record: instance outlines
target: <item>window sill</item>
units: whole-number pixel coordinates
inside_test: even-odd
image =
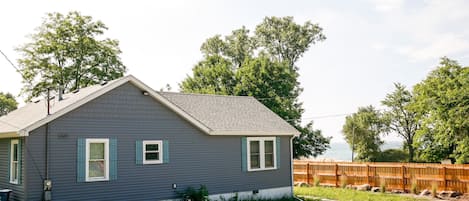
[[[18,185],[20,183],[17,181],[9,181],[10,184],[13,184]]]
[[[143,164],[144,165],[150,165],[154,164],[152,165],[157,164],[163,164],[163,162],[161,161],[150,161],[152,162],[148,161],[144,161]]]
[[[105,181],[109,181],[109,179],[107,178],[88,178],[87,177],[86,182],[94,182]]]
[[[256,169],[248,169],[248,172],[253,172],[262,171],[277,170],[277,168],[275,167],[271,168],[264,168],[260,169],[262,168]]]

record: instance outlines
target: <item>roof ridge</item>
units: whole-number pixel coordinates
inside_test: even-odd
[[[231,95],[213,94],[207,94],[193,93],[175,92],[167,92],[157,91],[157,93],[163,94],[167,93],[166,94],[186,95],[187,96],[191,95],[196,96],[216,96],[220,97],[235,98],[254,98],[255,100],[255,97],[251,96],[245,96]]]

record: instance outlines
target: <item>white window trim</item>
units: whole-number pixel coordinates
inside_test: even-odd
[[[86,178],[86,182],[101,181],[108,181],[109,179],[109,139],[105,138],[103,139],[86,139],[86,166],[85,170]],[[104,143],[105,149],[104,157],[105,161],[105,172],[104,177],[89,177],[89,161],[90,143]]]
[[[143,140],[142,147],[143,145],[142,150],[143,164],[162,164],[163,162],[163,141],[161,140],[145,140],[144,142]],[[158,144],[159,150],[158,149],[159,156],[159,160],[146,160],[146,145],[148,144]]]
[[[14,171],[13,161],[14,155],[13,157],[14,151],[14,146],[16,143],[18,149],[19,147],[19,140],[17,139],[13,140],[11,140],[10,145],[10,176],[10,183],[15,184],[19,184],[19,170],[21,161],[16,161],[17,163],[16,167],[17,167],[16,171]],[[20,150],[17,150],[17,154],[21,153],[20,152]],[[13,175],[13,172],[16,172],[16,175]],[[16,179],[12,179],[16,177]],[[16,158],[19,159],[19,157]]]
[[[276,137],[247,137],[247,158],[247,170],[250,171],[256,171],[273,170],[277,169],[277,160],[276,151],[277,147],[276,142]],[[261,168],[251,168],[251,161],[250,146],[250,142],[252,141],[259,141],[260,167]],[[265,141],[273,141],[273,167],[270,167],[266,168],[265,165]]]

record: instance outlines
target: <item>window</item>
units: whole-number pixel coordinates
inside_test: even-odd
[[[247,157],[248,167],[248,171],[267,170],[272,169],[276,169],[276,139],[275,137],[251,137],[247,138],[248,148],[247,152],[248,158]]]
[[[157,164],[164,164],[169,163],[169,141],[167,140],[138,140],[137,139],[135,148],[136,148],[136,165]]]
[[[15,139],[17,140],[11,140],[10,149],[10,183],[17,184],[19,184],[19,180],[20,164],[20,153],[19,140]]]
[[[109,180],[109,139],[86,139],[86,181],[104,181]]]
[[[162,141],[143,141],[143,164],[159,164],[163,163],[162,148]]]

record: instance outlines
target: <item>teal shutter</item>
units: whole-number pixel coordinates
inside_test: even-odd
[[[109,166],[109,180],[116,180],[117,178],[117,139],[113,138],[111,138],[109,144],[109,161],[110,159]]]
[[[86,153],[86,141],[84,138],[80,138],[78,139],[77,148],[77,182],[83,182],[87,181],[85,179]]]
[[[137,140],[136,143],[136,164],[138,165],[142,165],[143,163],[143,142],[141,140]]]
[[[280,162],[281,164],[280,155],[281,144],[280,141],[281,143],[281,139],[280,137],[276,137],[276,169],[280,169]]]
[[[246,137],[242,137],[241,140],[241,154],[242,166],[242,170],[243,172],[247,172],[247,139]]]
[[[7,161],[8,167],[7,169],[8,181],[11,181],[11,176],[10,172],[11,166],[11,141],[9,141],[7,146],[8,150],[7,153],[8,151],[8,157],[7,155],[8,163]]]
[[[163,163],[169,163],[169,141],[167,140],[163,140]]]
[[[18,139],[18,150],[17,154],[18,154],[17,158],[18,162],[18,184],[21,184],[22,178],[22,162],[23,164],[22,155],[22,143],[23,145],[22,141],[23,141],[22,139]]]

